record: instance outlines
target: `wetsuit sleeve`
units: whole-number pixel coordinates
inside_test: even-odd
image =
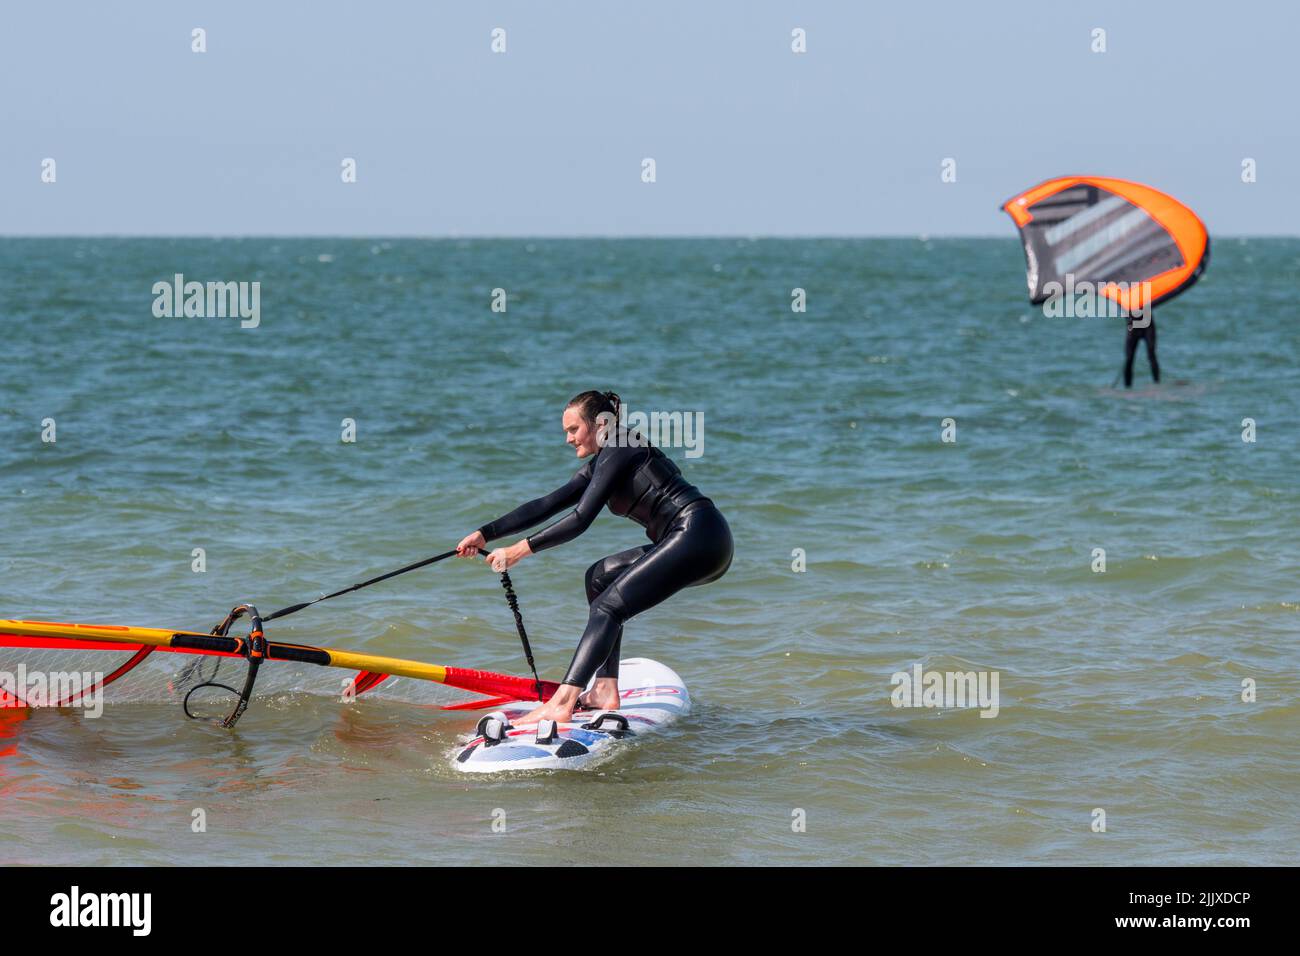
[[[591,524],[610,498],[616,482],[624,472],[641,460],[643,450],[633,447],[608,447],[601,450],[596,457],[590,480],[573,510],[558,521],[528,538],[531,550],[535,553],[567,542],[581,535]]]
[[[565,508],[573,506],[580,499],[591,480],[593,470],[590,463],[578,470],[566,484],[545,496],[529,501],[479,529],[487,542],[526,529],[552,517]]]

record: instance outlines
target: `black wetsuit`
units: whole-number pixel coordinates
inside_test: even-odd
[[[1158,383],[1160,379],[1159,366],[1156,354],[1156,330],[1153,315],[1145,328],[1134,328],[1132,320],[1128,321],[1125,349],[1124,382],[1126,388],[1131,388],[1133,380],[1133,364],[1139,343],[1145,340],[1147,353],[1153,381]]]
[[[728,524],[712,502],[684,479],[675,464],[655,447],[608,446],[600,450],[565,485],[543,497],[528,502],[479,529],[488,541],[521,531],[572,507],[565,517],[527,538],[534,553],[570,541],[585,531],[605,504],[615,515],[626,516],[644,527],[652,543],[615,554],[593,564],[585,574],[590,617],[563,683],[584,687],[593,675],[617,678],[623,625],[631,617],[659,603],[681,589],[714,581],[725,573],[732,561],[733,543]]]

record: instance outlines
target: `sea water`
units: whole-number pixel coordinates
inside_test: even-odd
[[[390,696],[356,701],[268,686],[233,732],[188,720],[169,702],[122,704],[91,720],[74,710],[0,714],[3,863],[561,863],[1290,864],[1297,835],[1300,589],[1298,240],[1217,239],[1207,277],[1156,314],[1163,381],[1155,388],[1139,352],[1134,390],[1116,387],[1125,332],[1121,320],[1049,318],[1026,302],[1022,254],[1015,240],[137,240],[0,239],[0,528],[0,616],[206,629],[242,600],[271,611],[446,549],[487,520],[564,482],[578,465],[559,425],[565,402],[582,389],[616,389],[634,410],[678,412],[701,424],[700,454],[665,449],[731,522],[737,557],[724,579],[677,595],[628,624],[623,652],[665,661],[686,679],[695,711],[665,734],[633,743],[596,771],[480,779],[458,776],[447,759],[476,717]],[[517,673],[526,667],[497,579],[478,561],[431,566],[268,625],[272,638]],[[561,676],[585,621],[584,571],[593,561],[646,540],[634,524],[605,513],[581,539],[521,562],[511,573],[544,677]],[[257,284],[257,317],[166,315],[157,287],[183,280]]]

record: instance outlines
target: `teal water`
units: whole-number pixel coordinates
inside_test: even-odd
[[[448,548],[480,523],[562,482],[576,466],[558,423],[565,400],[580,389],[615,387],[633,407],[703,413],[704,455],[671,454],[732,523],[737,559],[721,582],[681,594],[629,625],[624,653],[661,659],[683,675],[697,701],[693,715],[593,772],[468,780],[447,769],[447,753],[474,718],[391,697],[342,706],[329,694],[270,684],[233,733],[190,721],[160,699],[111,705],[101,720],[53,710],[0,718],[3,862],[160,863],[917,863],[1248,864],[1293,862],[1296,837],[1300,500],[1297,477],[1299,240],[1217,240],[1202,283],[1156,313],[1165,384],[1152,389],[1142,356],[1133,393],[1110,388],[1123,354],[1119,320],[1045,318],[1026,303],[1016,240],[508,241],[0,239],[4,362],[0,364],[0,616],[207,629],[240,600],[278,608]],[[520,673],[522,657],[496,580],[481,565],[438,564],[268,626],[275,638]],[[635,525],[607,514],[579,541],[520,563],[512,573],[545,677],[561,675],[585,618],[581,576],[592,560],[643,541]],[[153,284],[180,272],[189,279],[261,282],[261,320],[153,317]],[[890,676],[918,664],[927,670],[997,672],[1000,711],[892,707]],[[791,289],[807,289],[807,313],[790,311]],[[340,442],[342,420],[356,420],[357,442]],[[496,288],[509,295],[505,314],[489,308]],[[41,442],[42,420],[54,419],[57,442]],[[1243,419],[1256,422],[1257,441],[1242,442]],[[1242,702],[1242,681],[1255,681],[1258,700]],[[193,549],[205,550],[206,572],[191,570]],[[944,419],[955,420],[956,442],[941,441]]]

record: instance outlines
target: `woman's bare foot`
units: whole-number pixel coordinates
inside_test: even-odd
[[[511,721],[514,726],[530,725],[546,719],[562,722],[569,721],[578,701],[579,687],[565,684],[547,701],[528,713]]]
[[[590,689],[579,697],[578,703],[581,708],[591,710],[617,710],[621,699],[618,687],[617,678],[597,678]]]

